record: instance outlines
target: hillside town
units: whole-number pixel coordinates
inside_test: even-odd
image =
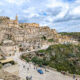
[[[33,23],[19,23],[18,20],[18,16],[15,17],[15,20],[11,20],[9,17],[5,17],[1,16],[0,19],[0,35],[1,33],[0,38],[0,48],[2,51],[6,56],[13,55],[14,55],[15,52],[19,52],[20,48],[21,49],[29,51],[43,47],[47,45],[49,45],[57,43],[63,43],[61,44],[66,43],[74,43],[74,44],[78,42],[74,40],[74,39],[67,36],[61,36],[61,35],[57,33],[55,29],[51,29],[47,26],[40,26],[39,24]],[[55,41],[51,43],[51,42],[48,41],[51,39]]]
[[[19,23],[18,17],[16,14],[15,20],[13,20],[8,17],[4,16],[0,16],[0,64],[2,68],[1,67],[0,74],[0,79],[5,80],[27,80],[29,79],[26,79],[26,75],[27,77],[28,75],[34,77],[31,79],[30,80],[73,80],[72,77],[66,76],[63,75],[55,71],[49,70],[49,72],[45,72],[45,74],[43,75],[38,74],[34,69],[35,65],[33,63],[29,63],[29,64],[24,61],[20,59],[20,56],[25,53],[27,54],[28,52],[37,51],[39,50],[48,48],[50,45],[59,44],[73,44],[77,45],[78,43],[79,42],[75,39],[71,37],[67,36],[63,36],[56,31],[55,29],[51,29],[47,26],[40,26],[39,24],[35,23]],[[16,65],[12,65],[8,62],[10,62]],[[57,79],[57,77],[58,77],[61,79]],[[28,68],[31,68],[29,71]],[[27,68],[25,71],[26,66]],[[42,70],[45,71],[45,69]],[[56,78],[54,79],[53,79],[54,77]],[[56,77],[54,76],[58,76]],[[51,77],[48,77],[49,76]]]

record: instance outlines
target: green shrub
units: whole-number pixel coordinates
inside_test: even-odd
[[[55,40],[51,39],[48,39],[48,42],[53,42]]]
[[[2,64],[0,64],[0,70],[2,68]]]
[[[35,64],[42,65],[48,65],[50,63],[48,61],[41,59],[37,57],[33,57],[31,61],[35,63]]]
[[[45,50],[39,50],[40,54],[41,53],[45,52]]]
[[[23,28],[23,26],[19,26],[22,28]]]
[[[30,62],[30,59],[29,58],[25,58],[26,61],[29,62]]]

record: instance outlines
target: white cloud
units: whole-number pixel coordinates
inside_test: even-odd
[[[80,0],[77,0],[74,2],[79,3],[80,3]]]
[[[29,0],[6,0],[7,2],[12,4],[21,5],[25,2],[29,2]]]
[[[22,11],[25,13],[30,13],[31,11],[31,13],[35,11],[35,8],[34,7],[30,7]]]
[[[52,8],[53,7],[62,6],[62,2],[60,0],[56,1],[58,0],[51,0],[53,1],[48,0],[48,4],[46,4],[46,7]]]
[[[80,15],[80,6],[78,6],[74,8],[71,13],[73,15]]]
[[[34,17],[34,16],[38,17],[40,15],[35,11],[37,10],[33,7],[29,7],[31,8],[28,8],[24,10],[23,9],[23,13],[27,14],[27,17],[30,18]]]
[[[0,6],[4,5],[4,3],[2,2],[0,2]]]
[[[62,12],[56,17],[63,18],[69,9],[69,5],[67,4],[65,4],[63,8],[62,6]]]

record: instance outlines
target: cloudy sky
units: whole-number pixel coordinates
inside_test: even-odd
[[[29,23],[34,22],[39,23],[41,25],[46,25],[50,27],[50,28],[54,28],[59,32],[61,31],[66,32],[64,31],[73,32],[80,32],[80,0],[0,0],[0,16],[8,16],[13,19],[14,19],[15,15],[18,14],[19,20],[21,22],[31,22]]]

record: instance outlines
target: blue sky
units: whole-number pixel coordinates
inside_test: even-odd
[[[61,31],[66,32],[80,32],[80,0],[0,0],[0,16],[7,16],[13,19],[14,19],[15,15],[18,14],[19,20],[21,22],[27,22],[31,23],[32,22],[39,23],[42,27],[42,25],[49,26],[50,28],[54,28],[59,32]]]

